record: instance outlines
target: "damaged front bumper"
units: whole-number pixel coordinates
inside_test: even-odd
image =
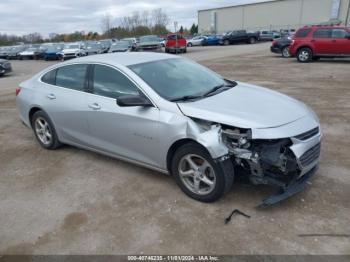
[[[320,156],[322,136],[319,125],[307,131],[289,138],[275,139],[251,139],[251,135],[244,130],[233,130],[229,128],[223,130],[225,144],[228,145],[234,164],[244,169],[248,175],[250,181],[256,185],[263,184],[278,187],[280,193],[266,198],[259,207],[267,207],[282,201],[298,193],[304,189],[307,181],[314,175],[317,170]]]
[[[318,164],[310,170],[304,175],[292,183],[287,186],[282,186],[279,193],[274,195],[270,196],[262,201],[262,203],[257,207],[261,208],[265,208],[280,202],[304,190],[306,185],[310,178],[314,176],[318,168]]]

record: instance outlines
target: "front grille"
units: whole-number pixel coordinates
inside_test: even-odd
[[[317,159],[319,158],[321,149],[321,145],[320,143],[311,148],[302,155],[299,160],[302,166],[305,167],[309,165]]]
[[[317,127],[311,130],[296,136],[294,137],[300,140],[306,140],[314,136],[319,133],[319,127]]]

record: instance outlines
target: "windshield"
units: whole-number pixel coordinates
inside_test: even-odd
[[[119,47],[124,48],[128,48],[129,46],[129,42],[127,41],[120,41],[118,42],[114,44],[113,43],[113,47],[117,48],[121,48]]]
[[[66,44],[64,48],[67,49],[79,49],[80,48],[78,44],[68,44],[67,46]]]
[[[176,100],[183,97],[202,96],[209,92],[216,87],[225,85],[226,81],[218,75],[210,70],[196,63],[186,59],[180,58],[171,58],[157,61],[139,64],[129,66],[129,68],[139,76],[161,96],[168,100]]]
[[[159,42],[159,38],[156,36],[142,36],[144,37],[140,37],[140,42]]]
[[[57,52],[63,49],[59,46],[51,46],[47,48],[46,51],[49,52]]]

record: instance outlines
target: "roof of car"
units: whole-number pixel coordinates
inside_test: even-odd
[[[161,60],[172,58],[180,58],[177,56],[168,54],[152,52],[127,52],[123,53],[115,53],[103,54],[91,56],[87,56],[79,58],[74,59],[74,62],[78,62],[99,63],[106,63],[110,64],[127,66],[144,63]]]

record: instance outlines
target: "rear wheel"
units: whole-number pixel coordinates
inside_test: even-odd
[[[46,113],[42,111],[37,111],[32,117],[31,121],[33,130],[38,142],[43,148],[51,150],[58,148],[61,144],[58,139],[55,129],[51,121]]]
[[[297,55],[297,60],[302,63],[306,63],[311,61],[313,58],[312,50],[309,48],[300,48],[302,49],[298,50]]]
[[[212,202],[217,200],[231,189],[233,182],[234,175],[233,166],[230,160],[218,163],[215,163],[205,148],[198,144],[194,143],[189,143],[182,146],[176,151],[171,164],[171,172],[180,188],[185,194],[194,199],[203,202]]]
[[[250,45],[251,44],[255,44],[256,42],[256,38],[252,37],[250,37],[248,41]]]
[[[289,46],[285,47],[283,47],[281,51],[282,57],[287,58],[291,57],[290,56],[289,50]]]
[[[187,45],[188,47],[192,47],[192,43],[188,43]]]

